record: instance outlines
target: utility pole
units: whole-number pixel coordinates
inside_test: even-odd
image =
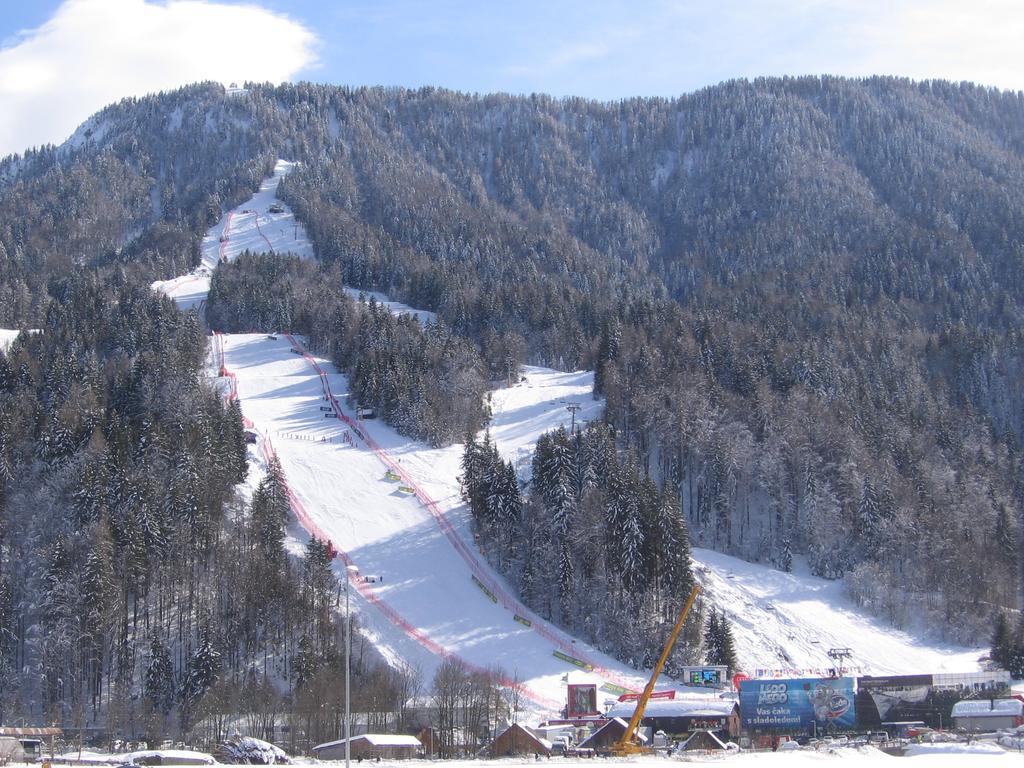
[[[350,690],[351,627],[351,618],[349,597],[351,580],[358,574],[358,567],[354,565],[347,565],[344,584],[345,590],[345,718],[344,725],[345,747],[345,762],[346,768],[350,768],[351,725]]]
[[[572,417],[570,435],[575,434],[575,418],[576,414],[582,407],[580,403],[576,402],[566,402],[566,409],[571,413]]]
[[[827,655],[837,663],[835,670],[835,677],[842,677],[848,671],[844,664],[844,662],[852,658],[852,652],[850,648],[831,648],[827,651]]]

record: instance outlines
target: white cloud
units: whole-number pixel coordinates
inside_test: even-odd
[[[905,0],[893,7],[893,16],[889,23],[872,25],[866,32],[866,42],[871,54],[868,58],[868,66],[883,67],[890,61],[899,67],[896,72],[918,78],[939,78],[970,81],[1015,90],[1024,89],[1024,59],[1021,55],[1021,42],[1024,38],[1024,6],[1017,0]]]
[[[0,50],[0,156],[67,138],[84,119],[102,107],[121,98],[164,90],[200,80],[281,82],[314,63],[317,37],[299,22],[253,5],[231,5],[195,0],[172,0],[162,3],[139,0],[66,0],[43,26],[20,34],[16,42]]]

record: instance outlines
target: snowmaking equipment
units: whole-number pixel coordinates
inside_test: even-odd
[[[695,584],[692,589],[666,642],[660,657],[653,670],[650,678],[637,702],[636,707],[627,727],[620,739],[612,746],[611,753],[618,757],[644,753],[650,751],[636,742],[635,737],[640,724],[643,718],[646,707],[653,693],[657,679],[661,672],[674,646],[689,613],[701,589],[700,584]]]

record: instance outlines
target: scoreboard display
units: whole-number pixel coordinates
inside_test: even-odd
[[[683,681],[686,685],[696,687],[723,688],[727,686],[728,678],[728,667],[719,665],[707,665],[705,666],[692,666],[684,667]]]

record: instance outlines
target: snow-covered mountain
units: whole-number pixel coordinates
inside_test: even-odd
[[[523,605],[475,547],[471,522],[458,488],[462,445],[434,449],[402,436],[378,421],[360,420],[346,402],[348,382],[328,361],[308,353],[301,338],[262,334],[217,335],[211,374],[227,373],[248,422],[258,434],[257,463],[277,455],[290,485],[297,520],[296,541],[310,535],[328,539],[342,556],[334,566],[340,580],[346,577],[345,564],[356,564],[361,578],[353,578],[353,597],[364,631],[385,659],[413,663],[429,678],[443,658],[458,657],[474,668],[500,667],[519,684],[537,715],[555,713],[564,699],[564,675],[575,668],[566,657],[588,666],[590,675],[599,683],[639,690],[647,674],[627,667],[541,620]],[[842,585],[802,574],[788,574],[704,550],[695,550],[694,565],[713,602],[733,621],[741,665],[747,672],[817,674],[836,665],[826,654],[831,647],[850,647],[855,655],[845,664],[865,673],[976,669],[978,651],[924,643],[918,638],[893,630],[855,608],[842,593]],[[566,404],[578,404],[577,423],[599,417],[603,403],[592,398],[593,375],[524,367],[520,382],[491,392],[491,436],[503,456],[525,469],[535,439],[560,425],[569,428],[572,416]],[[242,252],[291,251],[305,257],[314,256],[307,237],[287,206],[273,199],[277,184],[290,165],[282,160],[254,197],[228,213],[206,234],[203,265],[191,275],[153,285],[187,308],[201,303],[209,286],[209,274],[221,259],[230,261]],[[398,303],[388,305],[395,313],[418,312]]]

